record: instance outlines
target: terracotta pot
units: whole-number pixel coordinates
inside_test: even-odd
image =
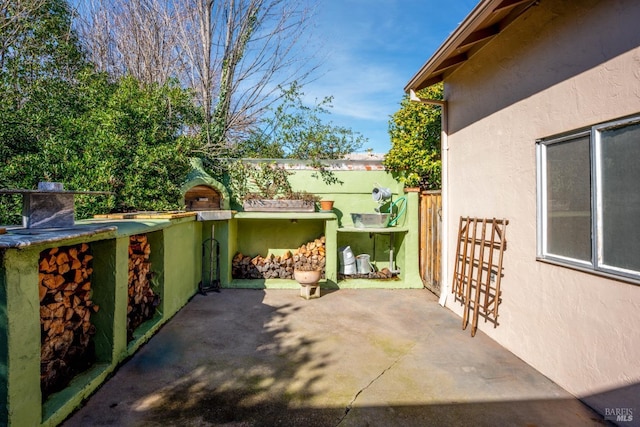
[[[320,209],[323,211],[331,211],[333,208],[334,201],[332,200],[324,200],[320,201]]]
[[[298,270],[294,270],[294,279],[300,284],[304,286],[313,285],[317,284],[321,277],[321,270],[306,271]]]

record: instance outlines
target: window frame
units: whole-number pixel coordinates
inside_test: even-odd
[[[536,140],[536,179],[537,219],[536,223],[537,233],[537,260],[548,262],[610,277],[630,279],[634,282],[640,283],[640,270],[636,271],[605,264],[603,260],[603,208],[602,138],[603,133],[609,130],[640,124],[640,114],[605,122],[588,127],[565,133]],[[548,219],[547,214],[549,201],[547,197],[547,148],[553,144],[571,141],[585,136],[589,137],[590,168],[591,226],[591,261],[585,261],[548,252]]]

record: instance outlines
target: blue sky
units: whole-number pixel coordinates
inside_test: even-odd
[[[478,0],[319,0],[317,14],[315,18],[316,31],[321,40],[324,59],[318,78],[304,86],[303,91],[308,100],[320,99],[331,94],[334,98],[330,118],[334,124],[348,127],[360,133],[369,140],[362,149],[372,148],[374,152],[385,153],[390,149],[388,122],[391,115],[398,110],[405,85],[410,79],[476,5]]]

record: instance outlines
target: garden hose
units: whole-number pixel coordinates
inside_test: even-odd
[[[397,207],[398,203],[402,201],[403,202],[399,211],[388,223],[388,226],[391,226],[396,225],[397,222],[405,211],[406,210],[407,200],[406,202],[406,197],[403,196],[390,203],[388,213],[391,215],[389,216],[394,215],[394,207]]]

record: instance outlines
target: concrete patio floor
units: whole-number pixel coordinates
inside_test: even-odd
[[[67,427],[84,426],[378,426],[508,426],[555,426],[604,425],[602,418],[561,388],[479,331],[472,339],[469,330],[462,331],[460,318],[438,305],[436,297],[426,290],[342,290],[324,293],[320,299],[303,300],[296,290],[225,290],[205,296],[197,295],[144,346],[63,425]]]

